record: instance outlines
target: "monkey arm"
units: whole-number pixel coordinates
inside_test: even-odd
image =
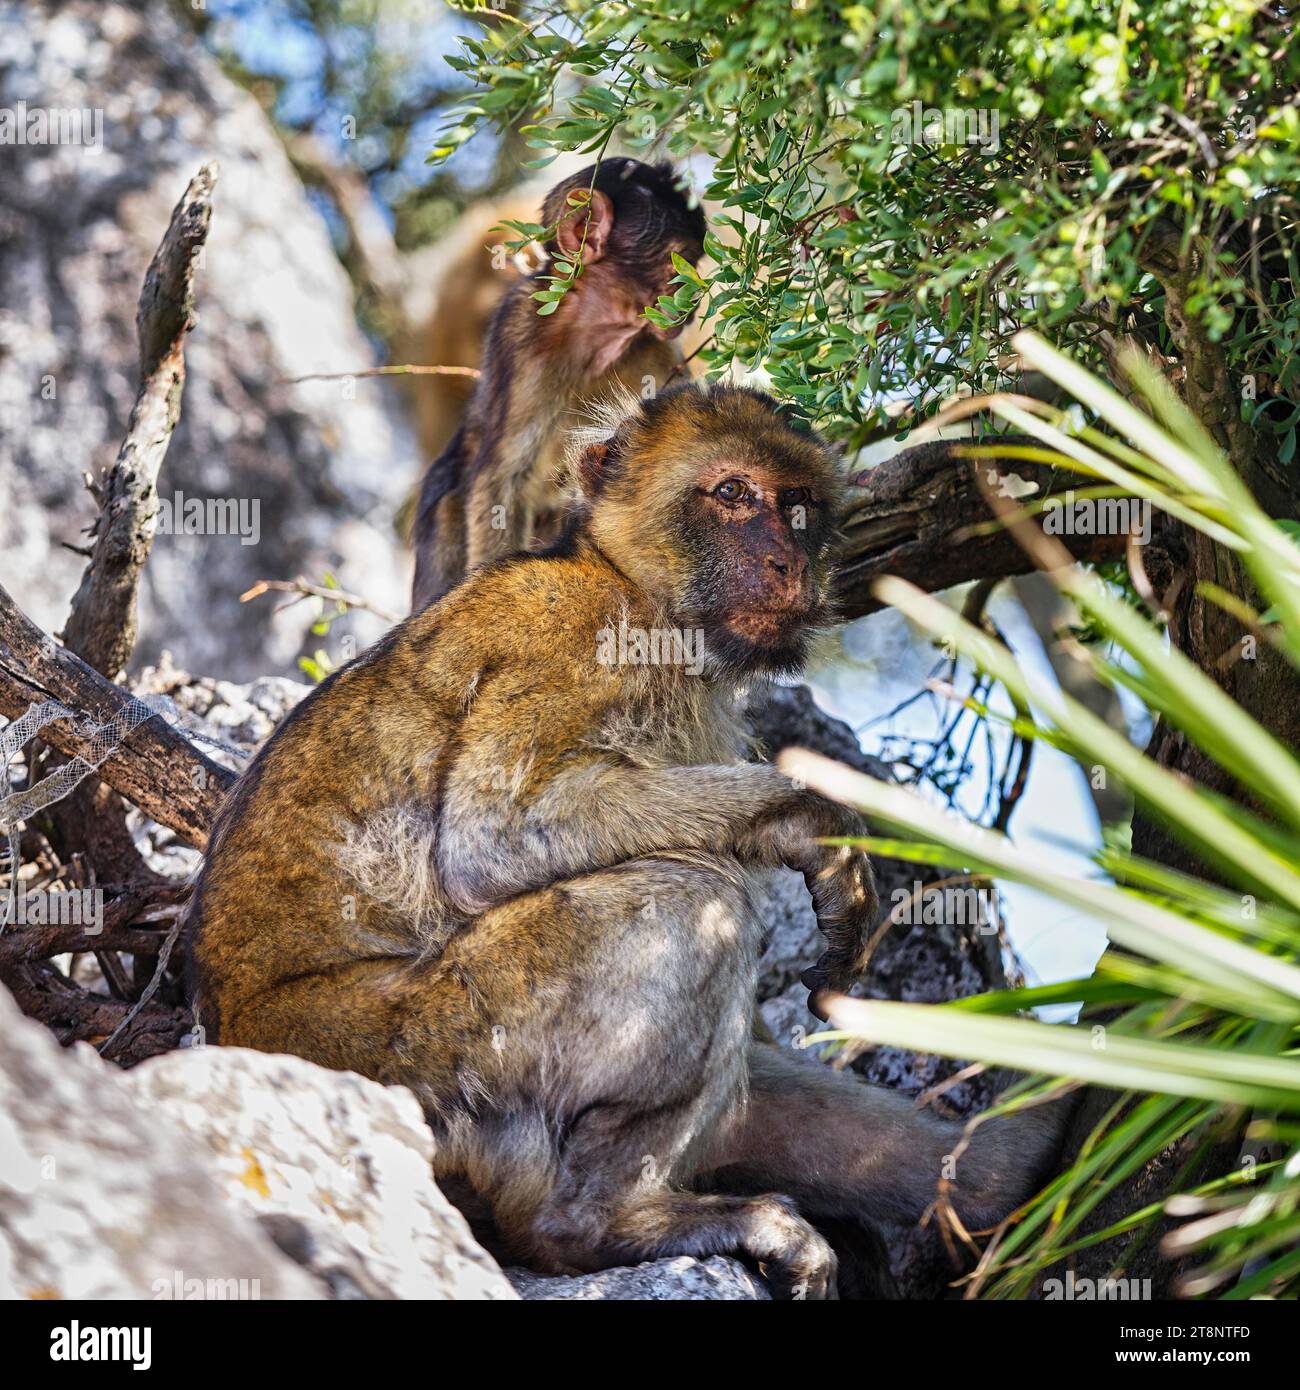
[[[513,473],[518,471],[508,461],[476,476],[470,492],[467,521],[466,558],[467,572],[521,550],[528,540],[528,508],[523,490],[514,483]]]
[[[519,774],[472,763],[454,772],[444,791],[437,843],[437,867],[442,887],[457,908],[474,915],[511,897],[576,876],[654,854],[689,851],[729,854],[747,863],[772,867],[785,864],[803,873],[830,948],[804,981],[811,987],[844,987],[855,975],[878,907],[869,862],[859,851],[816,844],[816,837],[862,833],[857,815],[793,784],[770,764],[754,764],[643,768],[602,757],[558,772],[529,795],[516,786]]]
[[[528,767],[458,766],[444,789],[437,846],[439,878],[456,906],[474,914],[513,896],[572,877],[658,853],[693,850],[735,855],[758,819],[792,807],[799,799],[789,780],[770,765],[646,768],[631,766],[606,757],[594,757],[565,768],[535,787],[518,785],[528,774]]]
[[[412,610],[418,611],[440,598],[460,581],[465,571],[465,531],[463,489],[471,448],[466,425],[462,424],[442,452],[427,469],[421,484],[412,535],[415,558]]]

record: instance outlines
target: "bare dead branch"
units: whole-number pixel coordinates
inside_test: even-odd
[[[102,1045],[124,1021],[135,1005],[79,989],[50,966],[39,963],[17,967],[4,978],[23,1013],[47,1025],[64,1046],[79,1040]],[[140,1009],[113,1049],[113,1061],[124,1068],[174,1049],[190,1026],[190,1014],[186,1008],[151,1003]]]
[[[113,464],[100,479],[101,509],[95,525],[93,553],[75,597],[63,636],[66,645],[103,674],[114,678],[127,664],[137,633],[137,588],[157,525],[157,477],[179,415],[185,375],[183,345],[186,334],[195,326],[194,275],[199,251],[206,240],[217,168],[209,162],[197,173],[172,214],[170,225],[148,268],[137,309],[141,381],[124,440]]]
[[[235,775],[209,758],[182,734],[159,717],[138,725],[99,769],[99,777],[157,822],[175,831],[187,844],[204,849],[212,821]],[[17,718],[32,704],[56,699],[101,724],[122,713],[133,697],[33,625],[0,587],[0,716]],[[88,738],[67,720],[42,728],[41,738],[71,758],[89,752]]]

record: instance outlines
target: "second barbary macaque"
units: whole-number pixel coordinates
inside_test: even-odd
[[[694,264],[702,254],[705,226],[702,210],[692,206],[670,166],[614,157],[574,174],[550,190],[542,210],[542,222],[553,234],[544,247],[548,259],[538,272],[510,287],[494,315],[485,341],[478,381],[458,430],[422,479],[412,535],[415,552],[414,610],[440,598],[471,569],[553,535],[568,503],[564,463],[567,434],[584,419],[589,405],[621,387],[647,397],[669,382],[681,359],[675,340],[681,328],[659,329],[644,314],[670,286],[675,254]],[[532,295],[550,284],[545,278],[557,256],[582,265],[580,273],[554,313],[542,316]]]

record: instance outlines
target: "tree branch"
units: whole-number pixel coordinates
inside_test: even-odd
[[[233,783],[236,775],[215,762],[160,717],[138,725],[98,770],[99,777],[157,822],[175,831],[186,843],[202,850],[225,792]],[[133,697],[65,648],[58,646],[20,611],[8,594],[0,587],[0,715],[14,720],[33,703],[57,699],[99,725],[123,711]],[[90,754],[90,743],[84,732],[65,719],[41,729],[40,738],[70,758]]]
[[[858,475],[852,500],[841,529],[846,538],[836,585],[841,616],[854,619],[876,611],[882,606],[870,591],[875,580],[884,575],[898,575],[930,593],[974,580],[995,579],[1031,572],[1034,563],[1005,529],[977,535],[974,529],[997,518],[983,499],[976,473],[978,469],[1034,483],[1037,489],[1024,499],[1036,501],[1096,482],[1018,459],[993,460],[962,457],[962,448],[1035,443],[1020,436],[976,441],[937,441],[910,448]],[[1076,559],[1096,561],[1123,557],[1126,536],[1122,534],[1061,537]]]
[[[92,554],[79,586],[63,636],[65,644],[103,674],[113,678],[124,668],[134,646],[137,629],[137,588],[157,526],[157,477],[179,415],[185,375],[183,347],[185,335],[195,326],[194,275],[198,254],[206,239],[217,172],[214,162],[201,167],[173,212],[170,225],[147,270],[137,310],[141,381],[125,437],[114,462],[94,489],[100,505]]]

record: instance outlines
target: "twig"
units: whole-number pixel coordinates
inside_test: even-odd
[[[146,272],[136,315],[141,381],[124,440],[114,461],[98,484],[99,514],[95,522],[93,552],[73,601],[63,641],[102,674],[112,678],[125,667],[137,636],[137,590],[157,526],[157,477],[179,416],[185,373],[183,339],[196,324],[193,275],[209,229],[217,166],[208,162],[196,174],[173,211],[170,225]]]
[[[320,380],[343,380],[355,378],[401,375],[465,377],[475,379],[481,375],[478,368],[459,366],[401,364],[333,373],[313,373],[291,378],[278,378],[278,384],[291,385]]]
[[[251,601],[270,591],[294,593],[297,597],[284,607],[288,607],[304,598],[313,597],[334,601],[346,608],[354,608],[370,612],[383,621],[394,624],[401,620],[398,616],[379,608],[364,598],[345,590],[315,584],[302,577],[286,581],[259,580],[248,590],[240,596],[240,603]]]

